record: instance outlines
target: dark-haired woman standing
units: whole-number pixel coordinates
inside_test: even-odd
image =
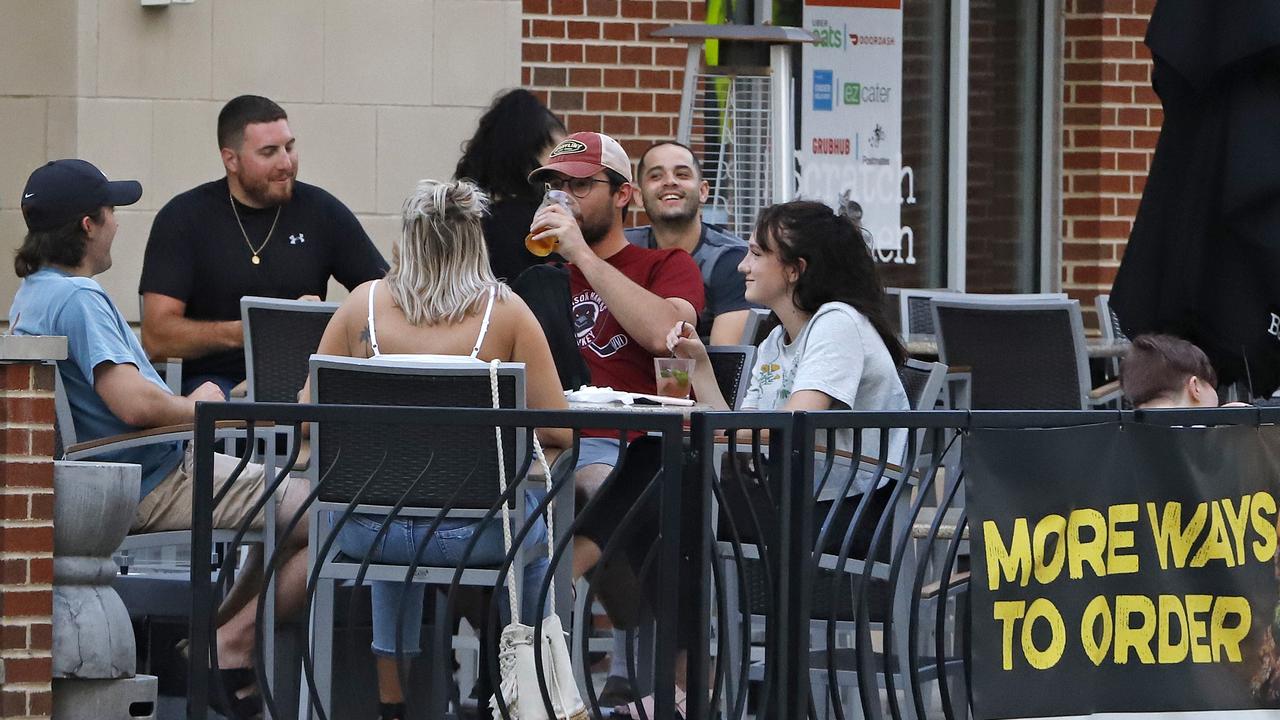
[[[530,254],[524,245],[524,239],[543,194],[543,188],[530,183],[527,178],[532,171],[543,164],[546,155],[566,134],[565,125],[528,90],[514,89],[498,96],[481,118],[474,136],[466,144],[454,174],[455,179],[469,179],[490,196],[489,216],[484,219],[483,228],[493,276],[510,282],[528,267],[543,263],[547,259]]]

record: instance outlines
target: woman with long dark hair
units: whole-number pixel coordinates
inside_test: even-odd
[[[739,270],[745,275],[745,299],[770,309],[779,324],[759,346],[741,409],[769,411],[803,411],[837,409],[898,411],[910,408],[896,368],[905,361],[905,351],[884,311],[882,286],[859,224],[819,202],[796,201],[767,207],[761,214]],[[693,326],[681,322],[668,333],[667,344],[674,355],[695,360],[691,381],[698,400],[720,410],[731,409],[720,391],[705,347]],[[616,481],[605,488],[597,502],[625,510],[637,501],[644,484],[634,480],[654,477],[660,470],[659,457],[639,440],[630,447]],[[598,561],[602,550],[616,531],[620,517],[603,512],[582,522],[574,546],[574,569],[581,573]],[[657,525],[657,502],[652,502],[636,525],[640,528],[625,544],[629,558],[644,557],[653,538],[642,530]],[[874,516],[884,511],[892,488],[886,484],[870,487],[871,473],[858,472],[850,493],[872,493],[867,511]],[[900,464],[906,449],[906,430],[899,428],[889,432],[887,461]],[[853,539],[852,556],[866,557],[874,522],[863,522]],[[614,716],[641,717],[641,709],[652,717],[652,701],[651,696],[617,711]],[[683,715],[685,652],[676,657],[677,708]],[[878,430],[863,430],[861,454],[878,455],[880,446]],[[837,430],[837,449],[850,452],[855,446],[852,429]],[[695,617],[681,614],[678,635],[682,643],[690,638]],[[859,503],[856,497],[819,501],[820,514],[834,502],[851,509]]]
[[[528,181],[529,174],[544,163],[547,152],[567,134],[564,124],[530,92],[523,89],[514,89],[499,95],[481,117],[475,134],[465,144],[454,174],[455,179],[469,179],[490,197],[489,215],[484,219],[483,229],[493,276],[510,282],[529,266],[543,263],[547,259],[530,254],[524,245],[524,239],[543,194],[543,188]]]
[[[859,226],[848,217],[837,215],[826,205],[809,201],[796,201],[768,207],[760,214],[748,253],[738,269],[746,275],[746,298],[769,308],[780,323],[760,345],[742,405],[744,409],[779,410],[907,410],[908,402],[896,369],[905,359],[905,351],[884,311],[882,284]],[[692,383],[699,400],[720,409],[729,409],[717,386],[705,348],[692,328],[683,324],[672,329],[667,341],[675,355],[696,360]]]

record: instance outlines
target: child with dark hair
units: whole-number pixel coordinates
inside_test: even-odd
[[[1217,375],[1204,352],[1191,342],[1171,335],[1161,334],[1143,334],[1133,339],[1132,344],[1121,362],[1120,381],[1125,398],[1136,408],[1218,407]]]

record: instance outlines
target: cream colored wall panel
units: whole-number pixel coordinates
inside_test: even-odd
[[[203,101],[157,101],[152,104],[153,122],[151,184],[144,188],[144,198],[148,207],[159,208],[175,195],[202,183],[222,177],[225,173],[217,146],[216,137],[217,114],[223,103]]]
[[[378,249],[390,264],[392,246],[401,233],[401,218],[398,207],[395,215],[359,215],[358,218]]]
[[[111,179],[132,179],[142,182],[144,192],[138,208],[155,208],[164,202],[152,190],[152,102],[143,100],[81,99],[78,103],[78,156],[95,164]]]
[[[112,247],[112,268],[95,277],[119,307],[128,321],[135,322],[140,321],[137,292],[146,242],[155,212],[118,208],[116,214],[119,229]]]
[[[290,102],[322,102],[324,89],[324,23],[323,8],[312,0],[217,0],[213,3],[212,97],[228,99],[243,94],[265,95],[282,104]]]
[[[327,0],[324,6],[325,30],[324,59],[325,102],[409,105],[432,105],[431,83],[433,0]]]
[[[359,221],[385,259],[390,263],[391,242],[399,232],[400,222],[398,215],[394,217],[382,215],[357,215]],[[327,300],[333,302],[343,302],[349,295],[347,289],[334,279],[330,278],[328,288]]]
[[[78,112],[78,101],[74,98],[49,97],[47,103],[45,154],[48,159],[57,159],[77,156]]]
[[[0,208],[19,209],[25,182],[31,171],[45,162],[46,114],[46,101],[42,98],[0,98],[0,128],[4,128],[5,138],[0,144]],[[0,274],[4,274],[4,268],[0,265]]]
[[[145,8],[131,0],[100,0],[98,7],[98,96],[114,97],[189,98],[208,99],[211,91],[211,30],[213,1]]]
[[[473,134],[481,108],[422,108],[388,107],[379,109],[377,161],[378,165],[377,204],[379,213],[398,214],[405,198],[414,188],[419,179],[428,178],[444,180],[450,179],[460,155],[461,144]]]
[[[468,105],[486,107],[500,90],[520,85],[522,7],[520,3],[506,0],[437,0],[433,50],[433,97],[437,105]]]
[[[299,152],[299,179],[322,187],[337,197],[355,212],[373,212],[376,202],[376,108],[370,106],[293,104],[287,108]]]
[[[79,96],[93,96],[97,94],[98,56],[98,0],[78,0],[77,19],[77,87]]]
[[[20,211],[16,209],[0,211],[0,246],[3,250],[5,264],[0,267],[0,314],[6,322],[12,299],[21,281],[13,272],[11,261],[13,254],[21,245],[25,236],[26,230]]]
[[[76,38],[77,6],[75,0],[5,0],[0,9],[0,95],[74,95],[76,91]]]

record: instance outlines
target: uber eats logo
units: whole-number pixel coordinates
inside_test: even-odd
[[[848,37],[847,27],[837,28],[824,19],[817,19],[810,30],[817,38],[816,47],[827,49],[845,49]]]

